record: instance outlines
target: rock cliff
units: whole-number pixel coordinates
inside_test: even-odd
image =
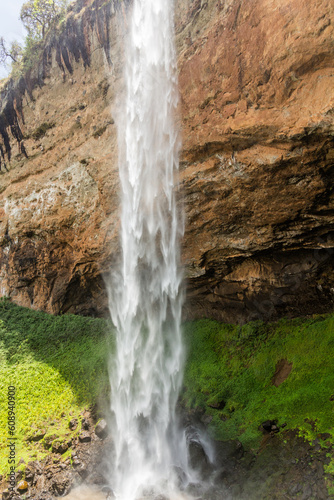
[[[263,320],[332,311],[334,303],[334,193],[334,129],[333,8],[330,1],[278,0],[177,0],[175,20],[180,92],[180,121],[183,143],[181,155],[180,184],[185,212],[185,232],[183,247],[187,293],[185,317],[209,316],[226,321]],[[122,43],[127,25],[126,3],[79,0],[69,13],[60,33],[49,35],[40,64],[17,82],[11,81],[1,91],[0,133],[0,154],[2,166],[0,181],[0,292],[22,305],[57,313],[103,314],[107,305],[103,276],[118,257],[118,205],[117,132],[115,124],[122,87]]]

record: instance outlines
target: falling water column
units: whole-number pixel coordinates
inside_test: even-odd
[[[175,417],[175,407],[182,379],[183,353],[180,325],[182,301],[180,290],[181,281],[179,240],[182,232],[176,208],[174,178],[178,165],[178,134],[174,120],[177,103],[176,61],[173,40],[173,2],[169,0],[134,0],[130,21],[125,70],[126,96],[122,117],[118,124],[120,157],[119,166],[122,194],[121,235],[122,263],[118,272],[113,274],[109,297],[111,315],[117,330],[117,349],[115,365],[110,377],[116,454],[114,486],[118,497],[124,500],[131,500],[147,495],[163,493],[172,496],[176,489],[175,465],[186,469],[187,460],[184,433],[178,429]]]

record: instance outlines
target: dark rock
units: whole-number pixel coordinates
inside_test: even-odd
[[[2,496],[2,500],[7,500],[11,499],[13,495],[12,493],[13,492],[8,490],[3,491]]]
[[[217,464],[224,465],[232,460],[238,460],[242,458],[244,454],[244,449],[241,442],[237,440],[231,440],[227,441],[215,441],[214,445],[215,447],[215,459]]]
[[[208,404],[208,406],[214,409],[220,410],[224,409],[225,405],[226,407],[226,402],[222,400],[221,401],[213,403]]]
[[[73,419],[69,422],[69,426],[70,430],[74,431],[74,429],[75,431],[78,425],[78,420],[75,418]]]
[[[82,463],[80,467],[81,468],[76,469],[76,470],[82,479],[86,479],[88,476],[89,472],[86,464],[84,463]]]
[[[277,420],[268,420],[264,422],[261,425],[264,430],[269,433],[272,432],[278,432],[279,430],[278,426],[277,425]]]
[[[55,453],[62,454],[64,453],[68,450],[69,446],[67,442],[63,441],[59,441],[55,440],[52,444],[52,452]]]
[[[49,449],[51,446],[53,441],[57,439],[59,436],[56,434],[51,434],[53,435],[46,436],[45,435],[43,444],[44,448]]]
[[[211,422],[213,418],[212,415],[208,415],[206,414],[201,417],[201,422],[206,425],[210,424],[210,422]]]
[[[94,471],[90,474],[88,479],[89,483],[96,485],[102,485],[107,483],[107,479],[102,473],[97,470],[95,471]]]
[[[19,482],[23,477],[23,472],[24,471],[20,470],[16,472],[16,481]]]
[[[81,423],[82,429],[87,430],[89,430],[90,426],[89,420],[85,418],[83,418]]]
[[[107,495],[106,497],[108,500],[116,497],[115,496],[115,495],[112,489],[108,486],[104,486],[101,491]]]
[[[175,473],[179,487],[181,487],[187,483],[187,476],[182,468],[178,466],[174,466],[173,469],[173,470]]]
[[[46,431],[44,430],[36,430],[33,435],[29,436],[27,440],[31,442],[37,442],[44,438]]]
[[[34,480],[35,476],[35,472],[34,471],[31,467],[27,467],[25,471],[25,479],[28,483],[32,484]]]
[[[79,435],[79,441],[83,443],[86,443],[91,441],[91,437],[89,433],[90,432],[85,431],[83,432]]]
[[[106,421],[103,419],[99,421],[95,428],[95,434],[101,439],[105,439],[107,436],[109,432],[109,430]]]
[[[300,498],[302,499],[300,500],[308,500],[312,498],[313,494],[312,489],[310,485],[305,485],[304,489]]]
[[[227,421],[229,418],[230,417],[224,414],[223,413],[220,417],[220,420],[225,421]]]
[[[70,485],[70,481],[68,475],[64,474],[57,474],[53,479],[52,483],[52,487],[53,491],[59,495],[63,495],[66,491]]]
[[[192,468],[200,473],[203,477],[207,478],[213,471],[213,465],[209,459],[201,443],[197,441],[191,441],[188,445],[189,457],[189,461]]]
[[[289,487],[289,492],[291,495],[295,495],[301,491],[302,487],[303,486],[299,483],[295,483],[297,484],[292,484],[290,488]]]
[[[327,433],[321,433],[320,435],[321,439],[326,441],[327,440],[331,438],[332,437],[331,434]]]
[[[39,491],[44,492],[46,487],[46,477],[43,475],[39,475],[36,482],[35,487],[36,490]]]

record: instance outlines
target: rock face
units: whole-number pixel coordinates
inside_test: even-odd
[[[208,316],[227,321],[240,321],[327,312],[334,308],[334,219],[333,182],[334,178],[333,13],[330,0],[307,2],[303,0],[255,0],[251,2],[236,0],[178,0],[176,7],[176,40],[179,59],[180,111],[183,144],[181,156],[180,182],[185,211],[185,231],[183,246],[187,293],[185,316],[189,318]],[[105,6],[101,0],[78,2],[69,16],[63,34],[49,38],[39,69],[15,85],[11,82],[2,93],[0,156],[6,160],[7,173],[3,160],[0,181],[0,291],[20,304],[57,313],[103,314],[107,306],[103,275],[118,258],[118,209],[117,133],[114,121],[119,115],[119,96],[122,91],[122,41],[126,28],[127,8],[115,1]],[[75,52],[73,40],[79,40],[80,52]]]

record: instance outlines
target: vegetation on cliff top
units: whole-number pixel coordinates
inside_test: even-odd
[[[225,440],[238,438],[246,448],[258,449],[264,434],[260,424],[266,420],[277,420],[279,426],[286,424],[286,430],[295,429],[308,440],[318,442],[325,447],[333,445],[334,382],[333,361],[334,349],[334,315],[306,319],[284,320],[268,324],[257,322],[241,326],[221,324],[208,319],[184,324],[184,333],[187,345],[187,359],[182,397],[184,405],[190,409],[200,409],[214,438]],[[7,470],[7,450],[5,446],[7,423],[7,389],[10,384],[16,387],[16,434],[18,438],[17,459],[41,458],[45,452],[44,442],[57,427],[58,439],[67,433],[69,420],[78,416],[83,409],[107,399],[109,390],[107,363],[109,352],[113,353],[114,345],[111,324],[102,319],[86,318],[72,315],[56,316],[16,306],[6,299],[1,299],[0,307],[0,428],[6,431],[1,433],[0,472]],[[31,443],[26,439],[41,428],[47,431],[45,438],[38,443]],[[292,367],[280,379],[278,367],[283,365]],[[331,464],[326,471],[331,474]]]
[[[54,27],[64,19],[69,2],[66,0],[29,0],[23,4],[20,13],[20,19],[27,31],[27,35],[25,39],[24,48],[16,41],[12,42],[8,45],[2,36],[0,39],[0,64],[7,68],[9,59],[10,60],[12,72],[12,76],[16,77],[22,74],[30,68],[37,62],[43,47],[43,41],[48,31],[52,26]]]

